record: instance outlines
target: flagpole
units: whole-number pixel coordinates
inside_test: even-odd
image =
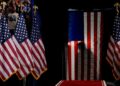
[[[23,86],[26,86],[26,78],[24,78],[23,81]]]

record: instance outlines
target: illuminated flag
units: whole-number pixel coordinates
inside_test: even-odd
[[[76,10],[70,10],[68,11],[69,17],[69,22],[68,26],[69,36],[68,48],[67,63],[67,79],[70,80],[78,80],[76,79],[83,80],[98,80],[100,79],[101,67],[100,68],[102,53],[101,55],[102,45],[102,38],[103,24],[102,13],[100,12],[84,12]]]
[[[119,16],[115,16],[113,28],[112,35],[111,34],[110,39],[108,43],[107,56],[107,58],[106,58],[110,65],[111,65],[113,74],[116,80],[119,80],[120,78],[120,60],[119,62],[120,58],[120,27],[119,29],[120,25],[120,17]]]
[[[28,35],[26,27],[25,20],[23,14],[20,14],[19,18],[17,22],[16,29],[13,37],[12,38],[16,46],[18,53],[19,57],[18,57],[20,64],[20,68],[17,73],[17,77],[18,75],[19,79],[23,79],[25,77],[33,70],[33,65],[34,67],[33,62],[33,60],[31,50],[31,45],[32,47],[30,40],[28,39]]]
[[[43,44],[41,35],[40,30],[40,24],[41,24],[40,20],[40,16],[37,12],[36,15],[33,16],[33,23],[32,28],[31,39],[32,45],[33,43],[32,51],[34,62],[34,67],[35,65],[33,72],[32,73],[35,78],[35,79],[39,79],[39,78],[43,72],[47,70],[47,65],[46,61],[45,52],[44,44]]]
[[[12,40],[10,32],[8,28],[7,20],[5,16],[2,16],[1,22],[0,33],[1,31],[0,35],[1,33],[0,40],[0,44],[1,42],[0,47],[0,64],[1,62],[0,67],[0,75],[3,81],[7,80],[7,79],[13,75],[18,69],[20,66],[18,59],[18,57],[14,43]]]

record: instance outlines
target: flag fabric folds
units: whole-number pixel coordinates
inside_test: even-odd
[[[17,76],[18,76],[20,80],[27,76],[29,74],[30,74],[33,69],[33,67],[34,67],[32,54],[31,51],[32,53],[31,48],[32,44],[31,43],[29,39],[28,40],[28,35],[26,27],[25,20],[23,14],[20,14],[19,18],[17,22],[16,29],[13,37],[12,38],[16,46],[17,50],[19,56],[18,57],[20,63],[20,67],[18,71],[17,72]]]
[[[67,59],[67,80],[99,80],[100,78],[101,68],[100,64],[101,66],[102,48],[102,40],[103,22],[102,13],[100,12],[84,12],[76,10],[69,10],[68,12],[69,18],[69,22],[68,27],[69,35],[68,47],[67,54],[68,52]]]
[[[30,39],[32,43],[33,47],[32,46],[32,51],[34,62],[34,71],[33,69],[32,73],[35,78],[35,79],[39,79],[39,78],[43,72],[47,70],[47,65],[46,61],[45,52],[44,44],[43,44],[40,32],[40,22],[41,24],[40,20],[40,16],[38,12],[37,11],[36,15],[33,16],[33,20],[32,25],[33,23],[32,28],[32,30]]]
[[[17,71],[20,66],[18,59],[18,57],[15,46],[12,40],[10,32],[8,28],[7,20],[6,16],[2,16],[2,18],[0,22],[1,27],[0,28],[0,44],[1,42],[0,47],[0,76],[3,81],[5,81],[9,78],[12,76],[10,75],[12,75]]]
[[[33,18],[32,25],[32,29],[31,34],[28,38],[28,33],[25,21],[24,15],[21,13],[19,16],[19,17],[16,24],[16,29],[15,27],[14,33],[11,32],[8,25],[8,19],[7,15],[2,15],[1,19],[0,20],[0,77],[2,81],[6,81],[7,80],[14,74],[16,74],[20,80],[24,79],[25,78],[31,73],[35,79],[36,80],[38,80],[40,78],[41,74],[47,70],[47,64],[45,54],[45,48],[43,43],[42,40],[40,29],[41,28],[40,26],[41,22],[40,20],[40,16],[37,12],[36,15],[32,16]]]
[[[117,81],[118,80],[120,79],[120,58],[119,60],[120,56],[120,27],[119,29],[120,25],[120,18],[117,14],[117,16],[115,16],[114,23],[111,36],[110,35],[110,39],[108,43],[107,56],[106,58],[108,62],[111,66],[112,68],[113,75]]]

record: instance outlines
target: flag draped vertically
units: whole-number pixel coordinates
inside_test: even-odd
[[[116,80],[120,79],[120,17],[119,16],[115,16],[114,23],[111,36],[110,35],[110,39],[108,43],[107,56],[106,58],[109,63],[110,64],[112,68],[113,76],[114,76]]]
[[[33,62],[33,60],[31,51],[31,47],[32,45],[29,39],[28,40],[28,35],[26,27],[25,20],[23,14],[20,14],[19,18],[17,22],[16,29],[13,37],[12,38],[16,46],[17,50],[19,56],[18,57],[20,63],[20,67],[17,73],[17,77],[18,75],[19,79],[23,79],[25,77],[33,70],[33,65],[34,67]]]
[[[83,12],[75,10],[70,10],[69,13],[69,32],[70,35],[68,36],[69,38],[68,46],[67,65],[67,79],[70,80],[78,80],[76,79],[83,80],[99,80],[100,78],[100,73],[101,69],[100,64],[101,66],[101,62],[102,52],[101,54],[102,46],[102,38],[103,24],[102,13],[100,12]],[[82,43],[79,41],[83,41]]]
[[[7,20],[6,16],[2,16],[1,22],[0,25],[1,23],[0,31],[0,35],[1,33],[0,38],[0,44],[1,42],[0,47],[0,75],[2,80],[4,81],[6,80],[17,71],[20,66],[18,59],[18,57],[15,46],[12,40],[10,32],[8,28]]]
[[[32,73],[36,80],[37,79],[38,79],[43,72],[46,71],[47,67],[46,59],[45,55],[45,51],[44,44],[43,44],[40,32],[40,25],[41,21],[40,23],[40,17],[39,13],[35,13],[37,14],[33,16],[33,22],[32,29],[31,38],[30,38],[33,45],[32,50],[33,57],[34,61],[34,69]]]

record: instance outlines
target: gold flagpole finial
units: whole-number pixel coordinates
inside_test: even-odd
[[[34,14],[35,16],[38,9],[38,6],[36,5],[33,6],[34,12]]]
[[[114,6],[116,9],[117,15],[119,15],[119,13],[120,3],[118,2],[117,1],[114,5]]]

